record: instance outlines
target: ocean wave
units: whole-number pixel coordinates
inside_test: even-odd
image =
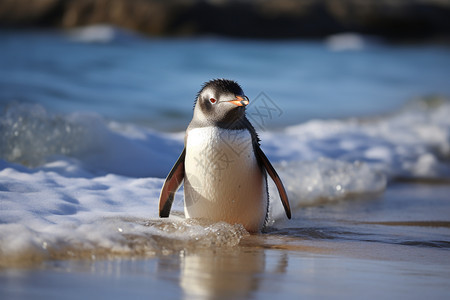
[[[40,169],[29,169],[12,164],[2,162],[0,174],[0,193],[2,208],[0,212],[0,266],[37,263],[47,259],[92,259],[122,257],[149,257],[214,246],[219,247],[235,246],[243,236],[248,235],[242,225],[232,225],[221,222],[217,223],[194,220],[185,220],[182,216],[181,194],[177,196],[170,219],[158,219],[158,198],[163,179],[154,178],[132,178],[109,174],[90,178],[80,177],[67,177],[52,170]]]
[[[387,116],[360,119],[336,120],[314,120],[279,131],[261,132],[262,148],[273,162],[281,162],[291,164],[298,162],[313,162],[323,158],[352,163],[357,162],[367,163],[371,168],[386,175],[392,179],[401,177],[420,178],[450,177],[450,118],[450,101],[438,98],[431,99],[413,102],[400,111]],[[56,160],[62,156],[78,160],[84,168],[95,174],[102,173],[111,173],[135,177],[165,177],[173,163],[183,148],[183,133],[174,134],[162,133],[135,125],[105,120],[96,114],[76,113],[65,115],[50,114],[41,105],[15,104],[8,107],[0,117],[0,133],[2,137],[0,148],[0,158],[12,162],[35,168]]]
[[[2,140],[0,147],[0,158],[30,167],[37,167],[63,156],[78,159],[84,168],[94,173],[112,173],[136,177],[153,176],[162,177],[170,171],[171,165],[182,150],[182,139],[174,135],[167,134],[163,135],[147,129],[106,121],[97,114],[77,113],[66,115],[57,115],[47,112],[42,106],[35,104],[13,104],[7,108],[0,118],[0,133]]]
[[[204,223],[183,218],[183,191],[177,192],[171,217],[165,221],[158,218],[158,199],[163,180],[183,147],[183,134],[158,133],[142,127],[105,120],[97,115],[85,114],[53,115],[38,105],[11,105],[0,118],[0,133],[2,137],[0,148],[0,193],[2,208],[0,212],[0,265],[41,261],[45,259],[130,257],[160,255],[213,245],[226,247],[235,245],[247,234],[241,226],[221,223]],[[294,219],[297,210],[306,205],[314,205],[382,192],[390,179],[408,176],[412,178],[433,178],[449,176],[450,128],[450,104],[446,101],[419,101],[390,116],[361,120],[312,121],[277,132],[261,132],[262,147],[274,164],[286,187],[291,203]],[[269,179],[270,206],[269,227],[284,221],[284,214],[275,188]]]
[[[86,259],[90,260],[120,258],[145,258],[184,252],[188,253],[203,248],[236,246],[243,236],[249,235],[240,224],[231,225],[223,222],[215,223],[200,222],[196,220],[177,221],[171,220],[142,220],[127,218],[113,218],[84,223],[76,226],[72,224],[57,224],[46,226],[44,230],[36,230],[21,224],[4,224],[0,225],[2,232],[0,236],[1,245],[0,250],[0,267],[35,264],[47,260]]]
[[[66,34],[71,40],[75,42],[90,43],[101,43],[122,42],[132,40],[137,40],[138,34],[124,29],[109,25],[104,24],[100,24],[96,25],[87,26],[66,30]]]
[[[390,115],[363,119],[333,120],[326,121],[320,120],[313,120],[306,123],[290,127],[281,132],[272,132],[264,133],[262,139],[267,145],[273,159],[277,160],[292,161],[301,159],[303,161],[315,161],[322,157],[349,162],[361,161],[367,163],[374,169],[387,175],[389,179],[404,178],[450,178],[450,118],[450,102],[443,98],[433,98],[412,102],[403,109]]]
[[[325,39],[325,45],[332,51],[360,51],[368,46],[381,42],[373,37],[364,36],[356,33],[349,32],[336,34],[330,36]]]

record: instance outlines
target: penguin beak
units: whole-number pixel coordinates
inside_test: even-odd
[[[247,106],[249,104],[249,100],[248,97],[244,96],[236,96],[236,99],[234,99],[227,102],[229,102],[234,104],[238,106]]]

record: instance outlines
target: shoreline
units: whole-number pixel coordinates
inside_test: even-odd
[[[0,272],[12,268],[39,268],[43,265],[59,261],[86,262],[124,260],[134,260],[161,259],[178,253],[191,254],[208,250],[213,246],[219,251],[255,249],[263,251],[268,249],[306,253],[347,256],[351,258],[361,257],[367,259],[374,257],[384,260],[389,257],[375,251],[369,251],[370,255],[365,257],[366,250],[346,253],[348,244],[354,245],[355,249],[376,248],[393,248],[403,249],[411,255],[417,253],[415,261],[423,260],[420,251],[450,250],[450,236],[444,232],[450,227],[450,220],[445,212],[450,212],[450,204],[444,200],[450,189],[450,185],[403,183],[388,184],[386,191],[370,197],[364,195],[354,196],[336,201],[302,205],[296,210],[292,220],[276,220],[265,233],[249,234],[237,225],[214,224],[193,220],[184,220],[183,214],[174,212],[173,219],[159,221],[150,219],[123,217],[105,218],[106,222],[126,221],[134,224],[159,228],[168,234],[175,230],[186,230],[193,225],[207,228],[214,226],[210,234],[221,235],[221,239],[235,239],[226,242],[218,240],[209,244],[200,243],[193,240],[177,240],[176,237],[148,236],[149,242],[144,241],[145,237],[131,232],[123,235],[126,240],[116,242],[129,245],[134,251],[116,249],[98,248],[87,247],[80,244],[80,248],[66,248],[63,243],[25,256],[12,257],[3,257]],[[147,252],[146,243],[161,244],[152,252]],[[433,241],[433,235],[442,235],[442,241]],[[392,251],[393,257],[401,258],[397,251]],[[441,208],[437,212],[434,207]]]
[[[438,226],[442,216],[449,216],[450,205],[447,200],[450,185],[422,185],[400,183],[388,186],[385,194],[373,199],[357,199],[301,208],[290,222],[276,222],[271,233],[242,236],[238,244],[231,246],[182,248],[176,251],[150,257],[124,256],[111,259],[93,259],[45,260],[35,265],[0,268],[0,297],[4,299],[30,296],[47,299],[91,297],[100,295],[104,298],[117,299],[124,297],[157,297],[164,299],[191,297],[208,299],[215,298],[233,298],[237,299],[281,297],[285,298],[302,296],[314,299],[337,297],[378,299],[382,297],[395,298],[407,296],[411,299],[422,299],[427,296],[443,300],[450,291],[448,280],[450,276],[450,238],[448,231],[449,220],[444,221],[444,227],[429,226],[429,222]],[[431,244],[436,239],[442,240],[439,244]]]

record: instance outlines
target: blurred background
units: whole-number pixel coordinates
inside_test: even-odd
[[[276,1],[256,0],[184,0],[170,1],[148,0],[4,0],[0,2],[0,104],[3,111],[12,105],[37,103],[45,112],[66,114],[74,112],[95,113],[107,119],[144,125],[161,131],[179,131],[185,128],[191,117],[194,98],[202,83],[213,78],[229,78],[239,81],[251,100],[262,94],[279,112],[276,117],[270,116],[263,128],[278,128],[318,118],[323,119],[373,116],[392,112],[416,99],[446,97],[450,94],[450,0],[367,0],[363,1],[287,0]]]
[[[3,0],[0,5],[0,22],[4,27],[46,27],[69,28],[97,24],[109,24],[155,36],[190,36],[208,34],[250,38],[318,38],[342,32],[357,32],[362,34],[377,35],[392,39],[408,40],[449,38],[450,30],[450,2],[445,0],[365,0],[361,1],[349,0],[282,0],[278,1],[256,0],[181,0],[170,1],[148,0]]]
[[[0,299],[8,299],[8,295],[47,295],[79,296],[79,290],[105,295],[154,295],[156,284],[166,297],[176,295],[214,295],[216,287],[227,297],[255,298],[264,295],[351,296],[405,295],[411,298],[449,298],[449,266],[450,99],[450,0],[175,0],[0,0]],[[182,221],[183,193],[178,191],[174,203],[175,218],[162,222],[158,221],[158,198],[163,181],[183,149],[184,131],[191,119],[194,100],[203,83],[216,77],[238,80],[251,102],[246,111],[261,138],[261,147],[281,177],[289,195],[294,220],[287,222],[275,187],[269,180],[270,212],[268,217],[269,233],[237,245],[243,234],[240,227]],[[2,264],[26,266],[26,262],[39,262],[46,261],[36,270],[3,271]],[[100,260],[115,257],[133,258],[108,262],[104,266]],[[143,264],[138,257],[161,257]],[[90,284],[87,289],[78,288],[85,280]],[[212,253],[197,250],[213,248]]]

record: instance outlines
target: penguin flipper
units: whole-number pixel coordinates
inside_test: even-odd
[[[291,219],[291,212],[287,194],[283,184],[279,176],[268,159],[264,153],[257,144],[255,153],[259,158],[267,172],[275,183],[279,193],[286,215],[288,219]]]
[[[176,192],[180,186],[184,178],[185,173],[185,169],[184,165],[185,159],[186,149],[184,148],[181,154],[168,175],[161,190],[159,201],[159,215],[161,218],[165,218],[169,217],[170,212],[171,208],[174,198]]]

